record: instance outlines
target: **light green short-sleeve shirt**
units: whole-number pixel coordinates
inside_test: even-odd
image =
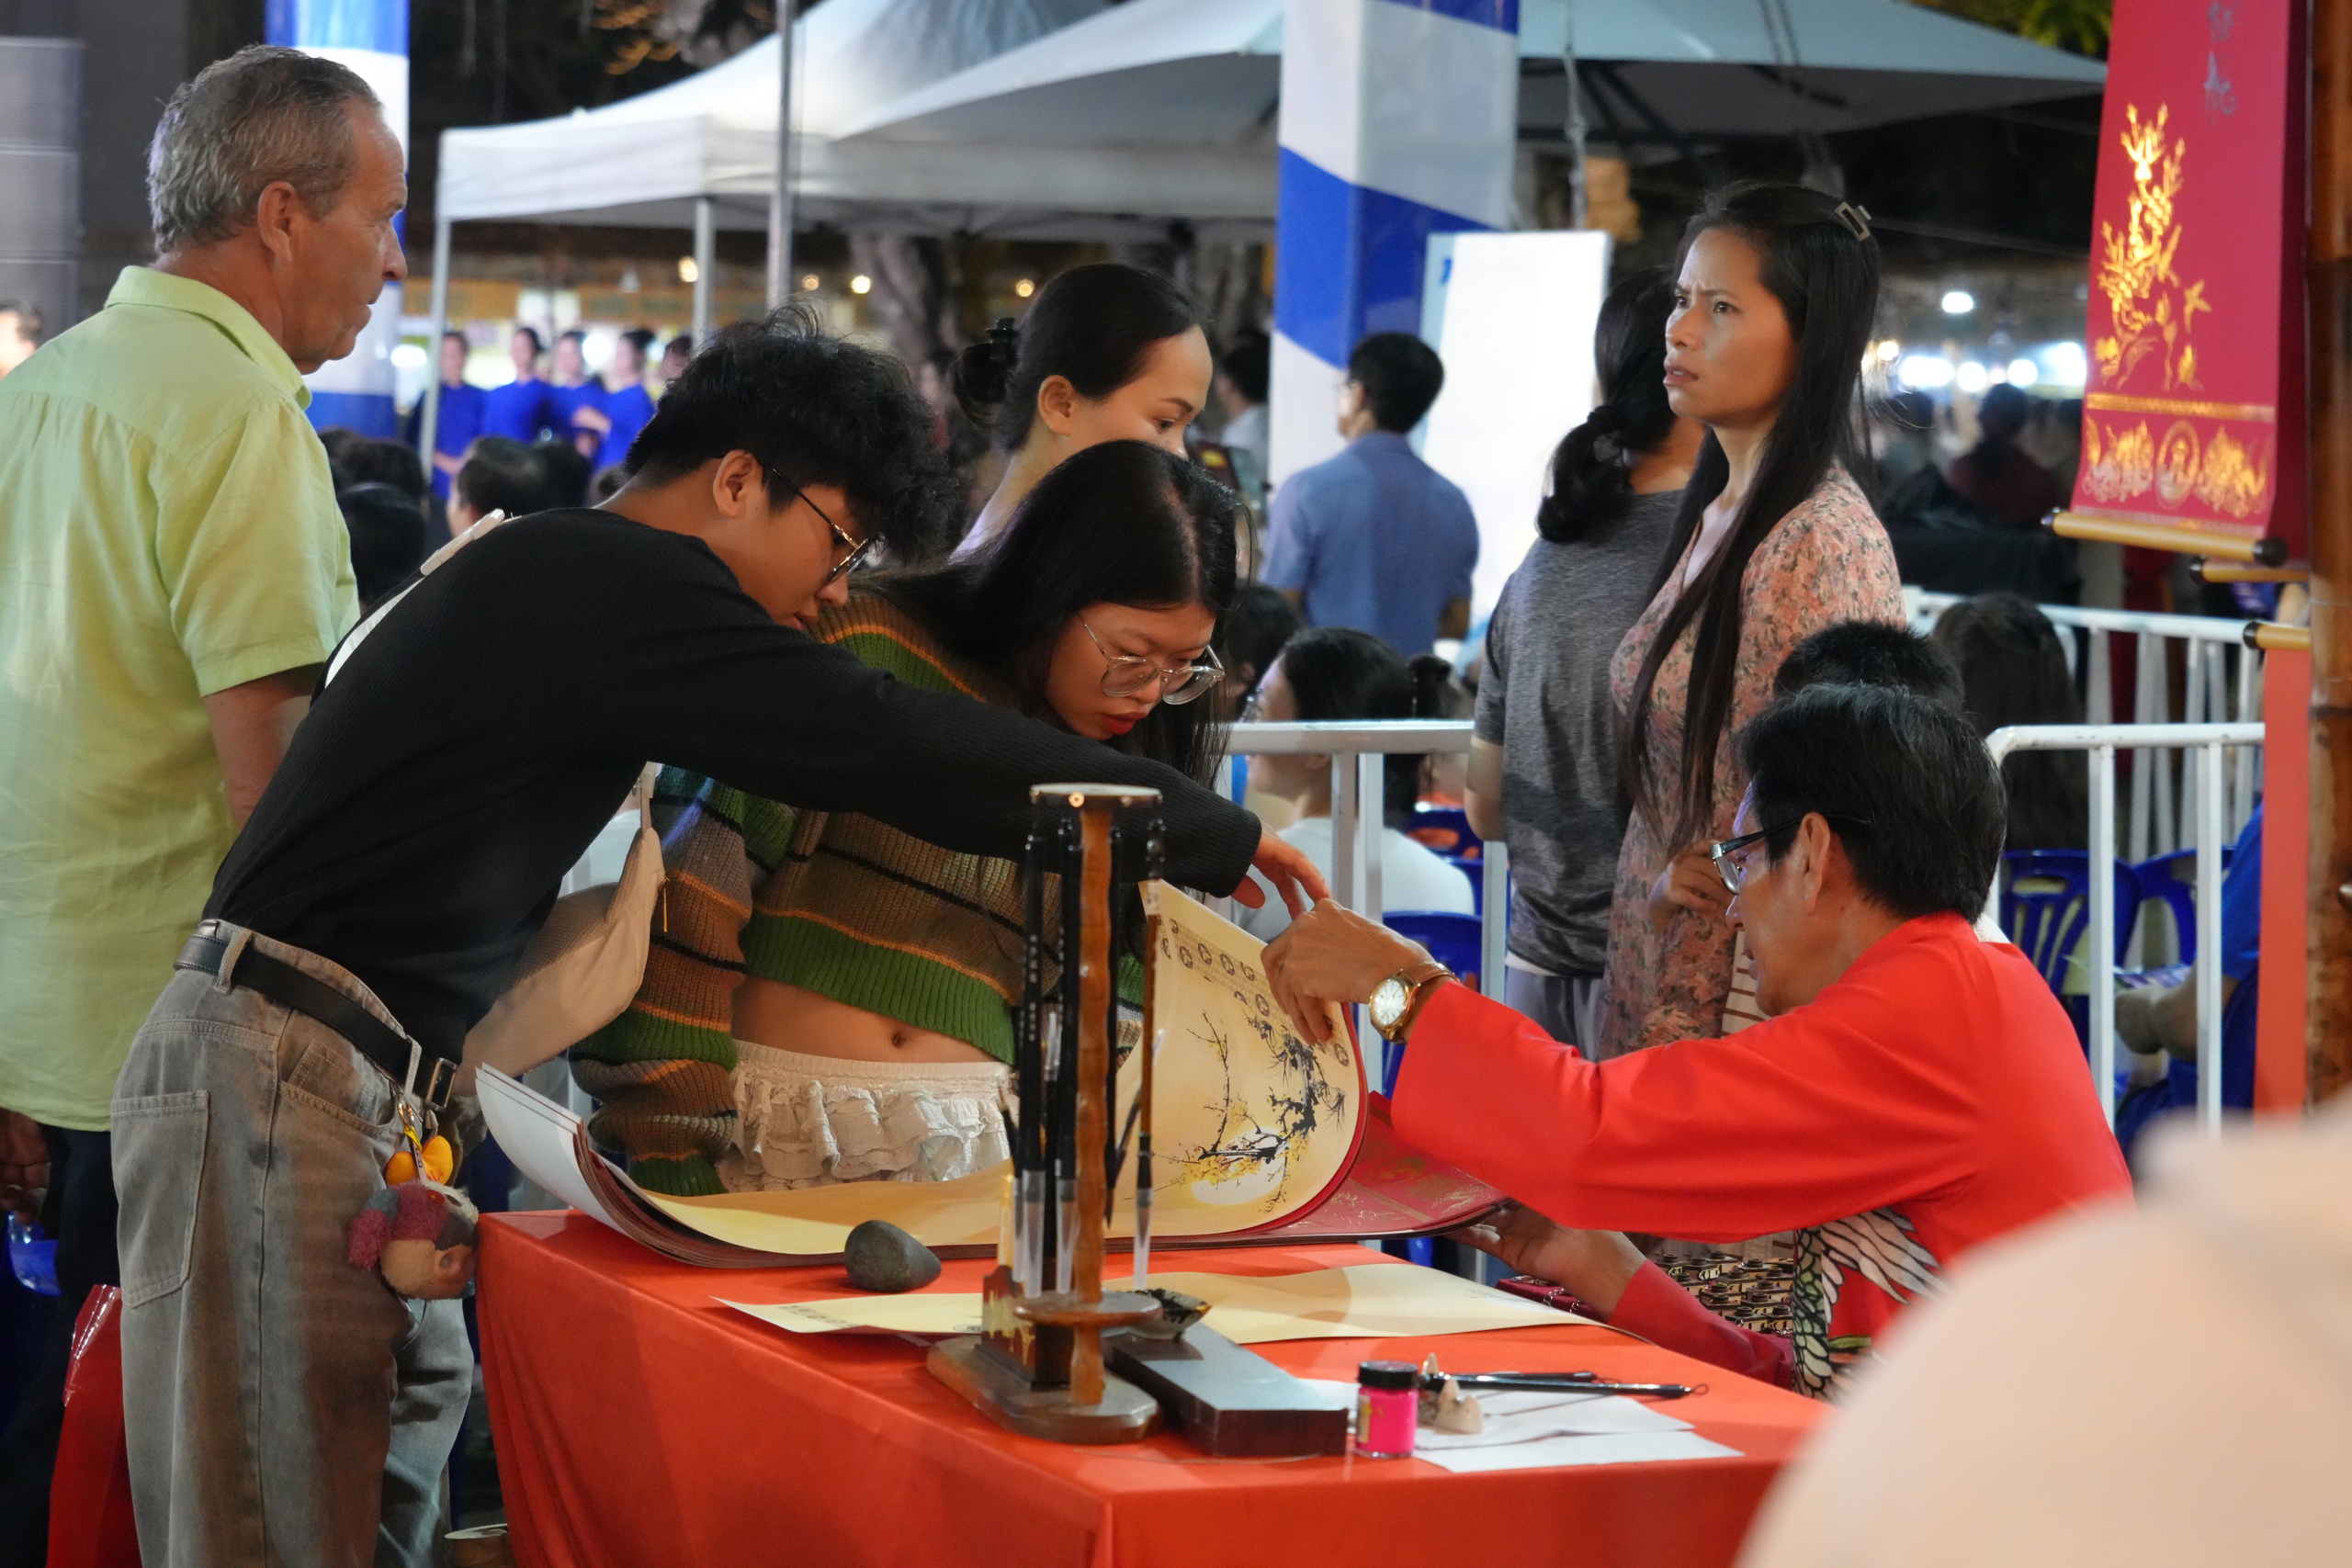
[[[0,383],[0,1106],[72,1129],[105,1129],[115,1076],[201,908],[233,834],[203,697],[264,676],[322,662],[356,617],[355,582],[325,454],[303,412],[309,395],[292,362],[247,311],[211,287],[147,268],[125,269],[102,311],[53,340]]]

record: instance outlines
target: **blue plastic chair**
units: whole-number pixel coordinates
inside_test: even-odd
[[[2084,851],[2058,850],[2007,851],[2003,857],[2000,900],[2003,932],[2030,959],[2055,994],[2064,998],[2069,959],[2083,941],[2089,924],[2089,854]],[[2130,864],[2120,861],[2113,863],[2115,917],[2115,960],[2121,962],[2141,899],[2140,885]]]
[[[1449,861],[1476,861],[1481,855],[1483,840],[1471,828],[1465,810],[1456,807],[1418,806],[1409,823],[1403,830],[1409,836]]]
[[[2195,897],[2196,850],[2185,849],[2150,858],[2132,866],[2143,903],[2159,901],[2169,912],[2176,933],[2177,962],[2193,964],[2197,951],[2197,928]],[[2226,874],[2234,846],[2224,845],[2222,853],[2222,867]]]
[[[1466,812],[1461,808],[1419,806],[1404,833],[1462,872],[1470,882],[1475,913],[1483,914],[1484,880],[1483,840],[1469,826]]]

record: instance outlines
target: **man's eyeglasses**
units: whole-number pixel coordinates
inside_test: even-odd
[[[1748,867],[1744,852],[1772,835],[1795,828],[1804,820],[1802,816],[1762,828],[1751,832],[1712,843],[1710,850],[1711,860],[1727,889],[1735,895],[1740,894]],[[1845,822],[1852,826],[1867,829],[1871,825],[1868,819],[1838,813],[1820,813],[1826,820]]]
[[[1204,649],[1204,662],[1164,667],[1139,656],[1112,653],[1081,616],[1079,620],[1107,663],[1100,685],[1105,695],[1124,697],[1138,694],[1156,683],[1159,689],[1158,701],[1172,705],[1181,705],[1198,699],[1222,679],[1225,672],[1213,650]]]
[[[847,552],[831,568],[824,582],[829,585],[854,568],[875,543],[871,537],[862,540],[853,538],[820,507],[803,491],[796,490],[795,494],[826,524],[835,542],[835,548]]]

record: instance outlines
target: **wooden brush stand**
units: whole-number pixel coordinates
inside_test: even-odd
[[[1000,1267],[983,1281],[983,1335],[947,1340],[930,1351],[928,1370],[1000,1424],[1026,1435],[1074,1444],[1139,1440],[1159,1425],[1160,1410],[1149,1393],[1105,1371],[1102,1335],[1158,1317],[1159,1302],[1141,1292],[1102,1293],[1102,1258],[1114,1169],[1112,1032],[1115,1003],[1114,917],[1114,837],[1139,831],[1147,877],[1159,875],[1159,856],[1158,791],[1104,785],[1039,785],[1033,793],[1024,998],[1015,1030],[1020,1118],[1014,1129],[1014,1199],[1011,1234],[1000,1239]],[[1058,874],[1062,906],[1047,919],[1042,881]],[[1056,1289],[1067,1255],[1069,1287]],[[1114,827],[1124,811],[1134,828]]]

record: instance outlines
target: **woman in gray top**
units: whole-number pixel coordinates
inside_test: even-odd
[[[1704,429],[1669,408],[1663,385],[1666,320],[1673,306],[1674,276],[1660,267],[1631,275],[1609,292],[1595,333],[1600,403],[1556,447],[1536,541],[1506,586],[1487,631],[1465,803],[1472,826],[1482,837],[1508,842],[1513,870],[1507,977],[1508,1002],[1566,1043],[1594,1044],[1615,863],[1627,818],[1620,790],[1609,665],[1621,638],[1647,604]]]

